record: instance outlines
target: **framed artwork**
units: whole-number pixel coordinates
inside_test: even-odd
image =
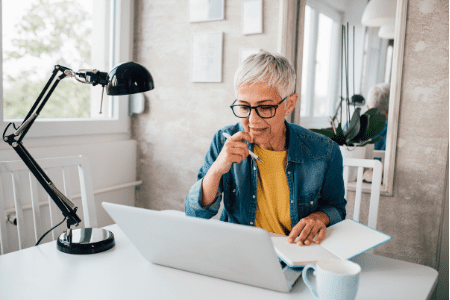
[[[262,0],[247,0],[242,2],[242,34],[246,35],[263,33],[263,4]]]
[[[245,59],[249,56],[253,54],[256,54],[260,52],[260,49],[256,48],[241,48],[239,54],[239,64],[242,64]]]
[[[191,33],[191,39],[190,70],[191,82],[222,82],[222,66],[223,44],[223,32],[207,32],[205,33]]]
[[[203,22],[220,20],[224,20],[224,0],[189,0],[189,22],[193,23],[194,22]]]

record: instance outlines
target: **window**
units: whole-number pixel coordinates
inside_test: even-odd
[[[26,0],[20,1],[2,1],[2,45],[3,63],[1,67],[3,81],[0,86],[3,95],[0,110],[1,123],[4,129],[9,122],[21,123],[49,79],[55,65],[59,64],[75,71],[82,69],[97,69],[104,72],[109,72],[115,64],[131,60],[133,1],[107,0]],[[129,130],[128,105],[128,96],[111,97],[104,94],[102,114],[99,113],[102,90],[101,86],[94,86],[80,83],[67,77],[60,82],[31,129],[27,136],[44,136],[77,135],[125,132]]]
[[[300,116],[300,125],[309,128],[321,128],[329,126],[329,116],[334,114],[334,104],[338,96],[339,56],[340,50],[339,40],[340,34],[341,15],[336,11],[320,3],[313,1],[308,1],[305,8],[305,22],[304,33],[303,56],[301,99]]]
[[[362,77],[361,84],[361,89],[364,96],[368,95],[370,88],[382,82],[391,82],[391,78],[393,53],[394,40],[381,38],[378,35],[379,28],[373,27],[367,27],[365,30]]]
[[[393,53],[393,44],[394,40],[389,40],[389,43],[387,47],[386,54],[386,60],[385,71],[384,82],[391,82],[392,67]]]

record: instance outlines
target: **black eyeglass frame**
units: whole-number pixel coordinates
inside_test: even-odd
[[[277,105],[261,105],[257,106],[239,105],[234,105],[235,102],[239,100],[237,98],[230,107],[232,110],[234,115],[239,118],[247,118],[250,116],[252,109],[256,109],[255,110],[259,117],[266,119],[272,118],[276,115],[276,111],[279,106],[280,106],[282,102],[286,100],[289,96],[286,96],[285,98],[280,101]],[[275,110],[272,117],[264,117],[260,115],[258,109],[260,107],[267,107],[274,108]],[[245,117],[238,116],[234,111],[234,107],[243,107],[241,106],[250,108],[248,115]]]

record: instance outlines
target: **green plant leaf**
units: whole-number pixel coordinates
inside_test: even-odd
[[[369,115],[368,122],[365,132],[362,138],[363,142],[371,139],[377,135],[382,131],[386,124],[386,117],[384,114],[378,113],[377,114]]]
[[[375,143],[383,139],[385,137],[380,136],[372,140],[373,143]]]
[[[375,138],[375,139],[364,142],[356,145],[357,146],[362,147],[369,144],[373,144],[377,142],[383,138],[383,137],[380,136],[380,137]]]
[[[342,131],[341,123],[339,123],[337,128],[336,129],[336,134],[334,138],[331,139],[340,145],[344,145],[345,143],[345,137],[343,129]]]
[[[340,122],[338,126],[336,129],[336,135],[332,127],[323,129],[309,129],[312,131],[323,135],[331,139],[340,145],[344,145],[345,143],[345,138],[344,133],[342,129]]]
[[[335,135],[334,131],[332,127],[328,128],[320,129],[309,129],[312,131],[316,133],[318,133],[330,138],[333,138]]]
[[[356,108],[353,114],[348,127],[345,133],[344,134],[346,141],[350,141],[359,133],[360,129],[360,112],[361,108],[357,107],[359,108]]]
[[[367,125],[368,120],[368,116],[364,114],[360,116],[359,125],[359,130],[357,134],[351,139],[349,139],[349,142],[356,143],[360,143],[365,133]]]
[[[377,109],[375,108],[371,108],[373,109],[369,109],[362,115],[371,115],[378,114],[377,111]]]

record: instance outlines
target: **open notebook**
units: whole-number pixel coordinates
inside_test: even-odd
[[[349,259],[390,240],[392,238],[385,234],[360,223],[350,219],[346,219],[327,228],[325,239],[319,245],[315,244],[307,246],[298,246],[296,243],[290,244],[287,236],[277,237],[271,237],[277,256],[282,260],[290,267],[302,267],[309,264],[313,264],[320,260],[335,259]]]

